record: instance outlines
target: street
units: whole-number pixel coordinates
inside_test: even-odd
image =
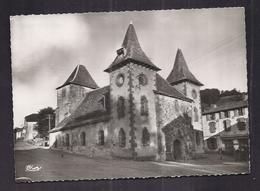
[[[231,174],[248,172],[249,166],[247,162],[222,161],[218,161],[215,156],[211,156],[214,160],[209,160],[205,159],[201,160],[191,161],[189,163],[165,161],[166,162],[144,161],[121,160],[117,159],[116,160],[100,159],[91,159],[81,155],[72,154],[48,149],[36,149],[34,148],[30,150],[15,150],[15,159],[16,177],[28,177],[35,181],[67,180],[91,179],[114,178],[137,177],[147,177],[170,176],[179,176],[202,175]],[[28,167],[32,167],[32,170],[28,170]]]

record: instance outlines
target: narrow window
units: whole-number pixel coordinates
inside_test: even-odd
[[[70,139],[69,134],[66,134],[66,146],[69,147],[70,145]]]
[[[225,132],[226,131],[230,131],[231,127],[231,121],[229,120],[224,120],[223,123]]]
[[[207,145],[210,150],[214,150],[217,149],[217,142],[216,138],[211,138],[207,139]]]
[[[142,96],[141,99],[141,115],[144,116],[148,116],[148,101],[146,97],[144,96]]]
[[[104,131],[103,130],[99,130],[98,135],[98,144],[100,145],[104,145]]]
[[[86,145],[86,136],[85,132],[82,132],[80,135],[81,145],[84,146]]]
[[[246,129],[246,120],[243,118],[238,118],[237,121],[237,126],[240,131],[241,129],[241,131]]]
[[[241,108],[238,109],[238,114],[239,116],[243,116],[243,109]]]
[[[121,95],[118,99],[117,108],[118,118],[121,118],[125,116],[125,101],[123,97]]]
[[[225,111],[224,114],[225,118],[229,118],[230,117],[229,112],[230,111]]]
[[[119,147],[123,147],[122,148],[126,146],[126,136],[124,130],[121,128],[119,131],[118,137],[119,141]]]
[[[194,108],[194,122],[198,122],[199,120],[198,110],[195,106]]]
[[[64,87],[62,90],[62,97],[65,97],[66,95],[66,89]]]
[[[209,125],[209,129],[210,133],[215,133],[216,131],[216,123],[214,122],[210,122]]]
[[[149,146],[150,142],[150,134],[146,127],[145,127],[142,132],[142,142],[143,146]]]

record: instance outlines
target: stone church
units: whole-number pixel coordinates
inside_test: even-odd
[[[50,131],[50,144],[53,149],[61,149],[70,152],[80,153],[92,157],[121,158],[139,160],[184,160],[196,157],[196,155],[203,152],[203,140],[200,95],[200,88],[202,85],[190,71],[184,58],[182,51],[178,49],[172,70],[166,80],[157,73],[161,70],[146,56],[139,43],[133,24],[130,24],[125,35],[121,48],[116,51],[116,57],[109,67],[103,71],[108,73],[110,80],[109,85],[104,87],[99,87],[86,68],[82,65],[78,65],[71,74],[63,85],[57,88],[56,127]]]

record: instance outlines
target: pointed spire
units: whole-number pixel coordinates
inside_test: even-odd
[[[57,88],[55,89],[59,89],[67,85],[72,84],[78,85],[94,89],[98,88],[97,84],[96,83],[91,76],[85,67],[86,66],[81,65],[77,65],[76,67],[71,74],[64,84],[60,86]]]
[[[122,48],[120,48],[117,52],[117,56],[111,65],[104,71],[109,72],[110,72],[114,70],[123,66],[126,62],[127,61],[131,61],[137,64],[139,64],[157,71],[160,70],[158,67],[153,64],[143,51],[139,43],[134,26],[132,23],[130,23],[126,33],[122,44]]]
[[[180,82],[187,81],[189,81],[197,85],[202,86],[203,84],[197,80],[195,76],[191,73],[188,67],[182,52],[181,49],[178,49],[177,52],[175,59],[174,66],[171,72],[167,78],[167,81],[172,85],[174,85]]]

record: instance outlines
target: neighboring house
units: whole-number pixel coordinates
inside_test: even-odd
[[[166,80],[157,73],[160,69],[145,55],[138,41],[133,24],[130,24],[127,31],[121,48],[117,50],[117,56],[110,66],[105,71],[110,75],[110,82],[108,86],[102,87],[98,87],[86,68],[82,65],[78,65],[63,85],[57,88],[56,127],[50,131],[50,143],[53,148],[66,150],[72,152],[82,153],[91,157],[116,157],[136,159],[170,160],[187,159],[191,158],[198,153],[203,153],[203,139],[200,96],[200,88],[202,85],[189,70],[183,55],[182,51],[178,48],[173,68]]]
[[[38,133],[36,129],[38,118],[38,114],[33,114],[26,116],[24,122],[24,127],[26,132],[25,135],[25,140],[31,140],[35,138],[36,137]]]
[[[26,131],[25,132],[25,128],[20,128],[16,127],[13,131],[14,135],[14,140],[20,140],[24,139]]]
[[[247,94],[242,94],[240,95],[221,97],[219,101],[214,105],[210,108],[203,112],[203,130],[206,150],[211,151],[217,151],[221,148],[224,152],[228,153],[232,153],[236,150],[248,150],[249,131],[248,110],[248,103]]]

